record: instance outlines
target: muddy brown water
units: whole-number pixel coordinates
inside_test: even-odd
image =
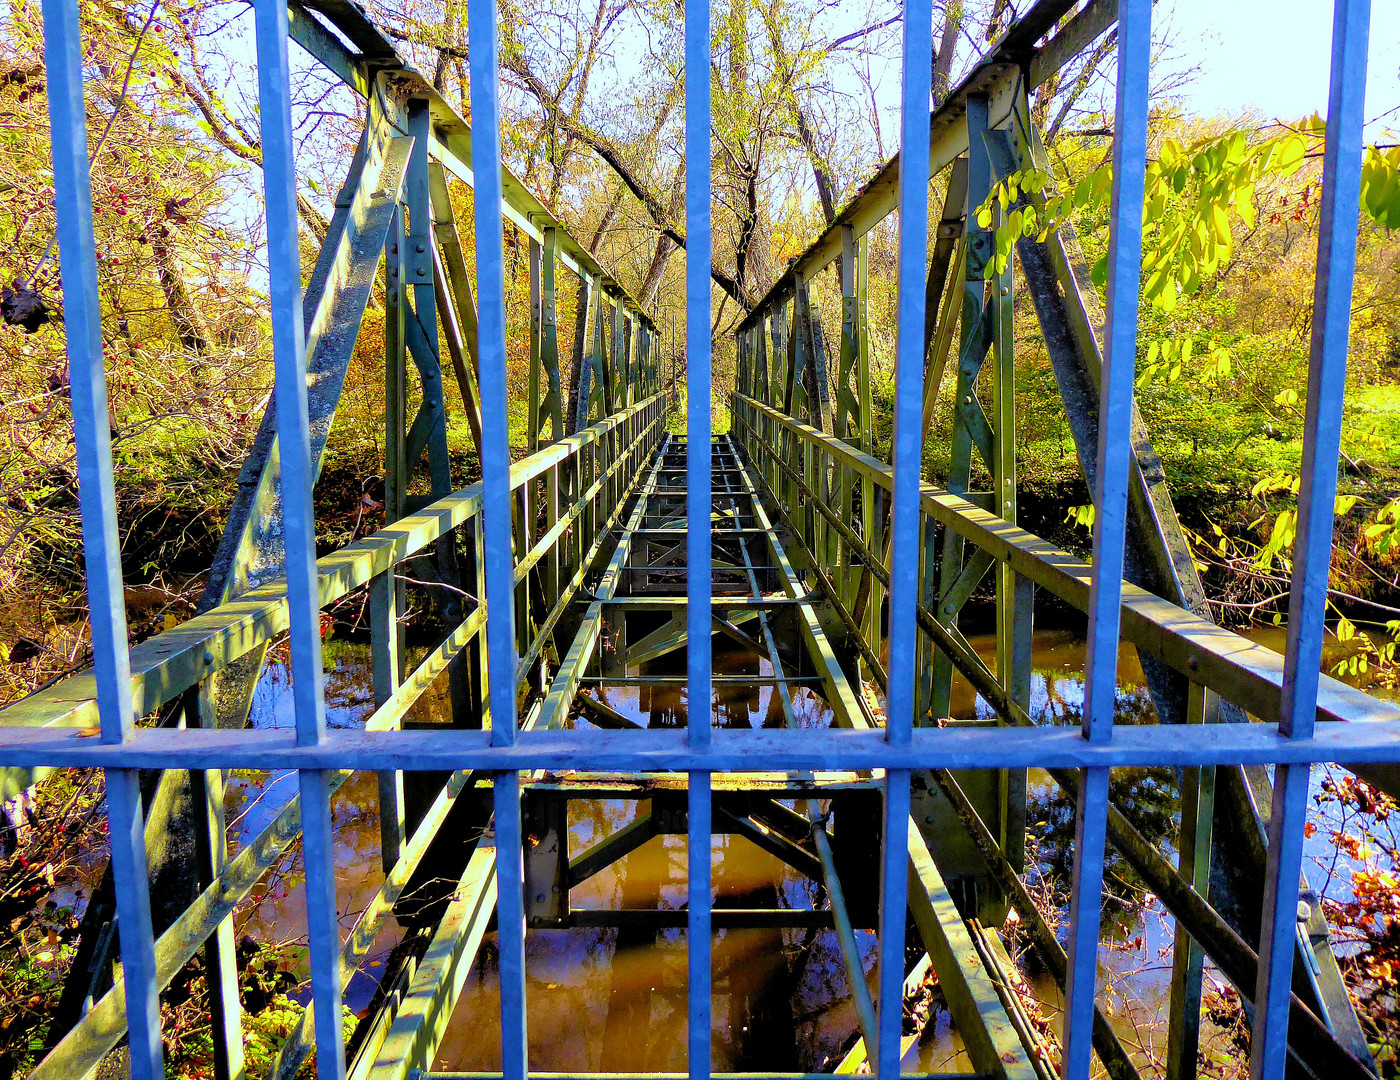
[[[683,1071],[685,1067],[686,951],[684,930],[532,929],[527,936],[527,1001],[531,1068],[543,1071]],[[822,1070],[838,1060],[856,1027],[855,1010],[833,930],[719,930],[714,936],[713,1052],[716,1071]],[[1099,967],[1112,1017],[1126,1043],[1156,1058],[1162,1052],[1174,929],[1170,916],[1150,902],[1112,906],[1106,915]],[[659,836],[573,891],[575,907],[681,909],[685,899],[686,837]],[[376,783],[373,775],[357,774],[334,797],[339,909],[346,929],[381,885]],[[821,901],[815,884],[739,836],[715,837],[713,871],[717,906],[810,908]],[[434,1064],[440,1070],[493,1070],[501,1067],[494,933],[484,941]],[[1077,719],[1083,696],[1084,643],[1071,633],[1036,633],[1031,709],[1038,722],[1063,723]],[[293,855],[266,884],[240,922],[239,932],[264,941],[295,941],[306,933],[298,856]],[[368,647],[334,640],[326,648],[328,722],[355,727],[373,710]],[[297,790],[292,774],[243,773],[230,786],[231,841],[238,845],[256,836]],[[1060,869],[1067,805],[1046,776],[1031,772],[1029,817],[1033,864],[1047,873]],[[1171,770],[1142,770],[1124,777],[1119,795],[1160,826],[1154,839],[1170,851],[1177,795]],[[683,688],[610,688],[607,703],[646,726],[682,723],[686,710]],[[945,1010],[937,1009],[920,1043],[905,1057],[905,1071],[971,1070]],[[580,850],[630,821],[637,802],[593,800],[570,804],[570,851]],[[743,689],[719,688],[712,711],[720,724],[761,726],[782,721],[773,688]],[[264,670],[251,716],[255,726],[294,726],[287,670],[274,661]],[[398,930],[391,920],[372,954],[346,987],[346,1004],[356,1012],[366,1009]],[[1120,656],[1120,714],[1126,722],[1150,717],[1151,709],[1135,650],[1125,645]],[[800,691],[793,702],[803,726],[829,724],[830,709],[810,691]],[[961,718],[992,715],[967,684],[955,682],[952,713]],[[1060,995],[1049,979],[1032,974],[1031,984],[1048,1017],[1058,1013]],[[409,719],[445,721],[447,701],[430,693]],[[868,983],[874,987],[874,936],[857,931]],[[1282,633],[1269,630],[1254,635],[1261,643],[1282,650]],[[1322,828],[1312,843],[1314,856],[1331,856]],[[726,668],[726,650],[716,642],[716,670]],[[994,654],[993,640],[973,639],[980,652]]]

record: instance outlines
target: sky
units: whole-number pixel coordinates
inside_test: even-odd
[[[1184,92],[1185,104],[1194,112],[1210,114],[1256,108],[1268,117],[1294,118],[1316,111],[1326,115],[1331,33],[1332,5],[1328,0],[1167,0],[1156,9],[1169,18],[1177,33],[1175,44],[1184,61],[1201,67]],[[1388,129],[1400,133],[1400,1],[1372,0],[1369,60],[1367,75],[1367,141],[1378,141]]]

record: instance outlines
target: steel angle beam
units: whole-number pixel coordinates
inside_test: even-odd
[[[366,1075],[374,1080],[404,1080],[412,1070],[430,1065],[444,1034],[488,926],[495,914],[497,886],[496,864],[498,856],[494,833],[488,833],[479,843],[463,873],[426,952],[417,965],[415,974]]]
[[[1124,582],[1122,637],[1167,665],[1190,673],[1192,679],[1230,700],[1250,702],[1250,712],[1263,722],[1278,722],[1283,657],[1146,590]],[[1088,564],[965,500],[926,484],[922,488],[923,513],[949,527],[1080,611],[1087,610],[1090,579]],[[1322,675],[1318,699],[1318,719],[1373,723],[1400,720],[1400,706],[1379,699]],[[772,422],[824,447],[832,457],[888,491],[891,467],[835,438],[823,434],[755,400],[736,394],[735,399],[757,410]]]
[[[287,628],[286,587],[282,579],[275,579],[132,647],[130,662],[132,693],[137,714],[152,712],[228,664],[260,648]],[[437,501],[367,537],[318,560],[320,603],[325,606],[430,545],[481,511],[479,482]],[[0,727],[95,726],[97,685],[91,671],[63,680],[0,711]],[[512,465],[511,488],[519,488],[572,456],[583,453],[633,417],[649,409],[660,410],[663,398],[658,394],[623,412]],[[0,771],[0,788],[6,798],[28,786],[30,770],[8,766]]]
[[[632,821],[568,860],[568,874],[567,887],[571,889],[583,883],[643,845],[658,834],[655,818],[649,806],[644,810],[640,810]]]
[[[975,1066],[993,1068],[995,1076],[1032,1078],[1036,1075],[1024,1047],[971,943],[971,939],[913,820],[906,818],[909,835],[909,905],[916,924],[946,992],[949,1008]],[[814,665],[823,676],[837,726],[864,729],[872,727],[833,653],[813,606],[813,598],[793,569],[746,471],[743,480],[753,499],[755,515],[768,532],[767,541],[772,562],[783,568],[784,589],[800,601],[801,629]]]
[[[1065,226],[1041,242],[1031,236],[1019,239],[1016,247],[1061,392],[1083,474],[1092,488],[1098,439],[1098,384],[1102,363],[1103,315],[1093,290],[1080,287],[1088,274],[1072,227]],[[1125,550],[1125,579],[1188,609],[1205,620],[1214,622],[1188,543],[1180,525],[1162,463],[1153,446],[1145,421],[1134,403],[1132,417],[1128,526],[1131,539]],[[1330,945],[1298,942],[1316,962],[1299,965],[1312,983],[1315,1003],[1356,1053],[1369,1053]],[[1187,675],[1169,668],[1140,648],[1143,666],[1161,723],[1199,722],[1206,697],[1189,693]],[[1008,130],[987,133],[986,143],[999,178],[1032,164],[1049,166],[1035,127],[1021,119]],[[1217,780],[1238,798],[1268,801],[1268,782],[1259,770],[1226,769]],[[1265,855],[1262,845],[1233,846],[1227,859],[1224,846],[1238,835],[1237,829],[1221,833],[1214,858],[1227,866],[1247,856],[1262,873]],[[1377,780],[1383,790],[1400,791],[1400,767],[1362,765],[1361,771]],[[1219,705],[1221,721],[1247,722],[1243,699],[1226,697]],[[1238,928],[1252,940],[1256,921],[1248,917]],[[1207,804],[1200,812],[1211,815],[1214,806]]]
[[[304,5],[293,4],[291,29],[300,45],[357,93],[368,97],[364,69],[393,73],[396,94],[427,99],[432,119],[430,154],[463,183],[474,185],[470,126],[422,74],[402,59],[395,46],[360,6],[347,0],[312,0]],[[612,292],[624,297],[626,307],[655,332],[657,326],[632,296],[604,270],[591,253],[568,233],[564,226],[528,188],[506,168],[502,167],[502,214],[533,240],[543,242],[546,227],[558,230],[558,254],[561,263],[578,276],[600,277]],[[312,11],[361,50],[359,56],[349,52],[324,26],[319,26]],[[403,117],[390,118],[403,135],[408,133]]]
[[[353,197],[342,220],[337,213],[303,300],[313,467],[318,470],[339,402],[345,373],[374,284],[381,255],[406,176],[413,140],[408,138],[386,139],[381,152],[371,142],[353,186]],[[252,449],[238,479],[238,493],[211,570],[211,587],[218,581],[219,589],[208,596],[215,603],[241,594],[273,577],[282,570],[278,452],[275,408],[270,402]]]
[[[1051,77],[1092,40],[1084,41],[1084,25],[1072,20],[1060,34],[1074,33],[1062,41],[1057,34],[1038,52],[1036,42],[1055,29],[1060,20],[1073,9],[1078,0],[1039,0],[1001,36],[973,67],[962,83],[942,101],[930,118],[930,170],[934,176],[967,150],[965,112],[968,96],[979,95],[988,97],[993,128],[1009,116],[1016,101],[1018,84],[1024,87],[1023,69],[1033,68],[1037,78],[1028,89],[1033,89]],[[735,330],[748,331],[793,293],[797,283],[809,280],[842,252],[842,230],[848,228],[861,237],[897,208],[899,161],[897,154],[839,211],[831,224],[789,267]],[[1102,8],[1094,16],[1102,18]]]

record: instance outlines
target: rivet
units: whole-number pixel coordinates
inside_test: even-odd
[[[418,267],[416,272],[419,277],[425,277],[425,268],[421,267]]]
[[[1311,908],[1308,902],[1303,900],[1299,900],[1297,906],[1297,922],[1302,923],[1307,922],[1311,916]]]
[[[211,664],[215,662],[215,657],[213,653],[207,650],[204,654],[203,659],[205,664]]]
[[[1001,290],[1001,295],[1004,297],[1010,295],[1010,290],[1009,286],[1004,286]]]
[[[391,277],[397,277],[399,273],[398,266],[391,266],[389,269],[389,273]]]
[[[964,397],[964,405],[971,405],[973,400],[972,396],[970,395]]]
[[[421,254],[425,253],[426,249],[424,243],[418,243],[416,246],[417,253]]]
[[[398,246],[396,242],[395,244],[391,245],[390,252],[391,254],[396,255],[398,254]]]
[[[1195,656],[1191,656],[1187,662],[1188,667],[1193,671],[1197,670],[1199,667],[1199,659]]]
[[[1013,504],[1011,500],[1007,500],[1005,503],[1005,507],[1008,511],[1013,508]]]

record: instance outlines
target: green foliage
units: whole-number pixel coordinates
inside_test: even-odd
[[[1400,147],[1391,147],[1383,151],[1375,147],[1367,148],[1363,164],[1361,197],[1362,207],[1376,223],[1387,229],[1400,229]]]
[[[1189,295],[1229,263],[1235,246],[1232,222],[1236,218],[1250,231],[1256,228],[1255,189],[1266,178],[1285,179],[1298,171],[1306,158],[1309,137],[1321,137],[1323,123],[1313,116],[1299,132],[1289,132],[1251,144],[1244,132],[1236,131],[1186,144],[1168,137],[1146,169],[1143,218],[1143,296],[1162,311],[1173,311],[1181,294]],[[988,229],[997,210],[1002,218],[996,234],[996,254],[985,270],[988,279],[1005,270],[1012,246],[1020,238],[1033,236],[1043,242],[1051,232],[1080,213],[1100,211],[1107,205],[1112,190],[1112,164],[1104,163],[1060,194],[1054,193],[1052,176],[1034,168],[1017,172],[998,183],[977,212],[978,225]],[[1107,278],[1106,256],[1096,263],[1090,277],[1101,287]]]

